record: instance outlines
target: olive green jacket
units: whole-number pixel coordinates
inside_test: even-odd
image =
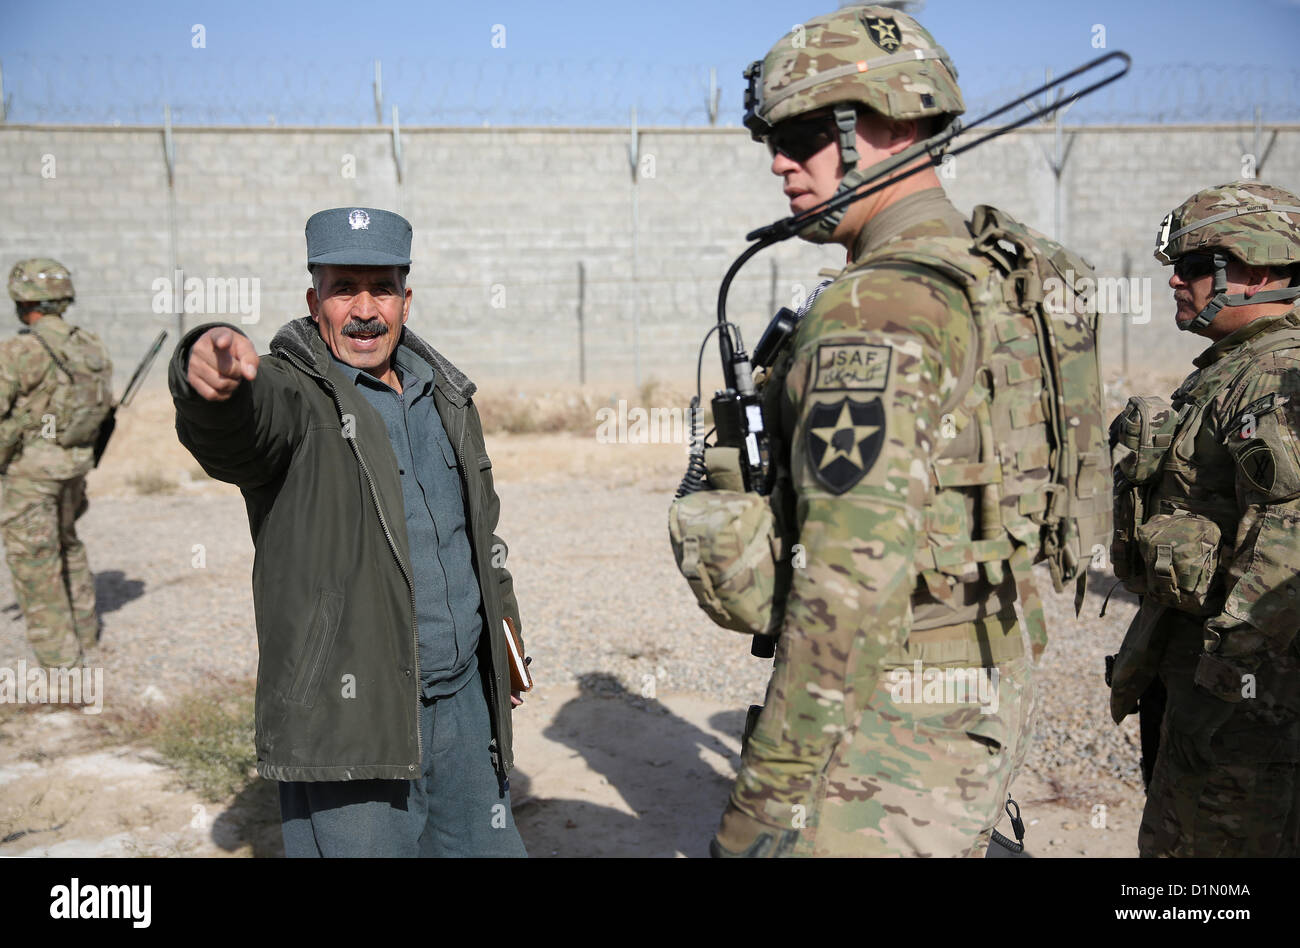
[[[313,322],[304,316],[279,329],[253,380],[242,384],[227,402],[204,401],[186,381],[190,345],[216,323],[199,326],[181,339],[168,371],[180,440],[212,477],[238,485],[244,496],[256,553],[252,581],[260,653],[256,697],[257,770],[265,778],[284,781],[416,778],[420,772],[418,635],[402,495],[396,459],[380,415],[334,364]],[[495,534],[499,509],[471,381],[407,328],[400,343],[436,368],[434,403],[456,452],[484,618],[478,658],[492,718],[494,764],[502,781],[513,765],[510,690],[503,615],[522,629],[510,574],[504,567],[506,546]]]

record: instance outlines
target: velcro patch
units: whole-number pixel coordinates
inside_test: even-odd
[[[1227,426],[1224,439],[1225,444],[1235,435],[1245,441],[1255,437],[1259,419],[1288,402],[1288,396],[1271,393],[1249,403]]]
[[[886,432],[885,410],[879,397],[864,402],[846,396],[834,402],[813,404],[808,416],[806,440],[807,457],[815,479],[831,493],[839,495],[853,487],[873,466],[881,452]]]
[[[1247,447],[1238,457],[1238,464],[1243,474],[1254,487],[1266,495],[1272,492],[1276,477],[1276,462],[1269,446],[1262,441]]]
[[[816,391],[884,391],[887,385],[892,349],[887,345],[822,343],[818,348],[816,375],[812,389]]]

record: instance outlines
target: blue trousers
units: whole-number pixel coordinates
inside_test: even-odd
[[[279,783],[285,856],[290,857],[523,857],[527,855],[512,816],[508,791],[502,792],[488,752],[491,735],[489,710],[479,674],[475,674],[456,694],[423,702],[420,715],[423,747],[422,774],[417,780],[374,780]]]

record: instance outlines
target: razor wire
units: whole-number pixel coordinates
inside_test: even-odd
[[[285,62],[234,58],[200,61],[152,56],[53,57],[18,54],[1,60],[6,122],[41,124],[158,125],[169,106],[173,124],[195,126],[373,126],[391,124],[394,105],[404,126],[625,126],[634,107],[642,127],[739,126],[743,85],[739,68],[717,64],[650,61],[480,61],[384,59],[378,85],[374,59],[359,59],[318,69],[302,69]],[[1071,108],[1061,122],[1068,125],[1237,123],[1254,121],[1257,113],[1269,124],[1300,121],[1300,67],[1258,71],[1242,83],[1240,66],[1184,65],[1135,67],[1126,80]],[[987,67],[960,71],[969,114],[978,114],[1042,82],[1044,72]],[[711,81],[720,91],[716,115],[709,109]]]

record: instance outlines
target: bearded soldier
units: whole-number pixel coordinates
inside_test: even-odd
[[[86,510],[85,476],[93,466],[93,449],[100,426],[111,408],[111,361],[103,344],[95,334],[65,322],[62,316],[75,297],[69,270],[55,260],[41,258],[19,261],[9,274],[8,289],[23,327],[17,337],[0,344],[0,527],[17,599],[26,620],[28,639],[43,666],[72,666],[96,643],[98,632],[94,584],[83,543],[77,538],[75,522]]]
[[[763,414],[773,456],[771,506],[777,542],[773,623],[780,634],[766,702],[744,747],[742,767],[711,849],[714,855],[983,856],[1030,737],[1033,702],[1030,653],[1045,644],[1041,605],[1033,591],[1031,563],[1048,557],[1058,583],[1080,575],[1080,553],[1110,514],[1093,320],[1068,314],[1048,319],[1040,305],[1043,280],[1088,273],[1087,264],[990,207],[978,207],[969,222],[953,207],[929,166],[808,225],[801,238],[845,247],[849,263],[802,318],[765,384]],[[946,129],[965,108],[949,56],[914,19],[889,7],[848,7],[798,26],[749,70],[746,125],[768,147],[794,214],[863,185],[879,164]],[[709,545],[691,537],[689,566]],[[1077,333],[1058,353],[1052,334]],[[678,503],[710,504],[706,491]]]
[[[1213,341],[1170,400],[1135,395],[1111,428],[1116,461],[1114,566],[1118,576],[1143,598],[1112,669],[1111,712],[1117,723],[1141,705],[1147,801],[1138,837],[1142,856],[1300,856],[1300,663],[1296,635],[1300,622],[1300,317],[1300,196],[1258,182],[1239,182],[1199,191],[1164,218],[1157,239],[1156,259],[1171,266],[1177,326]]]

